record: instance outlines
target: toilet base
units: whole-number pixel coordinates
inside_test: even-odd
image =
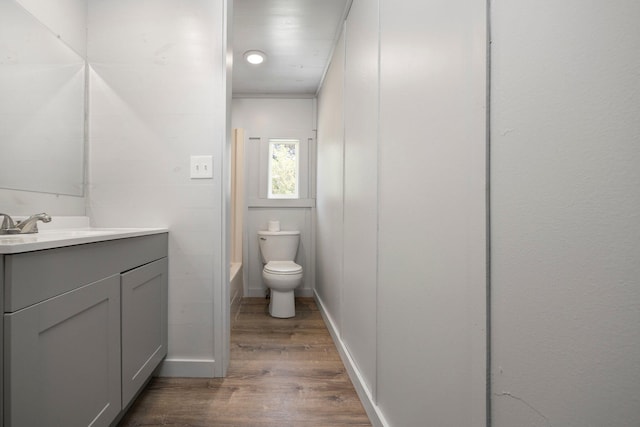
[[[271,289],[270,294],[269,312],[272,317],[281,318],[288,318],[295,317],[295,305],[294,292],[293,290],[287,291],[279,291]]]

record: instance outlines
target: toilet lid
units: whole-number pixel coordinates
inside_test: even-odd
[[[302,272],[302,267],[294,262],[292,261],[271,261],[267,263],[264,269],[266,272],[278,274],[297,274]]]

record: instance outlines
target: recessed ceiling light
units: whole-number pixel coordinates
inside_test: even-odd
[[[260,64],[264,62],[266,58],[266,54],[263,52],[256,50],[252,50],[245,52],[244,55],[245,60],[251,64],[256,65]]]

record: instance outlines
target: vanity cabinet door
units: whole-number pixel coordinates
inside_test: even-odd
[[[122,407],[126,407],[141,388],[167,353],[167,258],[163,258],[122,274],[121,282],[122,312]]]
[[[5,402],[4,425],[13,427],[54,426],[108,426],[121,411],[120,361],[120,275],[114,275],[10,314],[5,314],[5,375],[4,392]]]

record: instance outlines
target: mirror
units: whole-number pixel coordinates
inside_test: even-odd
[[[0,160],[0,187],[8,189],[79,196],[84,195],[85,103],[86,75],[86,3],[82,0],[59,0],[42,2],[37,0],[0,0]]]

